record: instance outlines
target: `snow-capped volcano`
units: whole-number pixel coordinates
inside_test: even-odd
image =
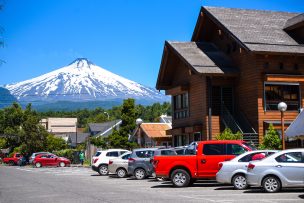
[[[78,58],[70,64],[57,70],[51,72],[32,79],[12,84],[4,85],[19,101],[25,101],[29,102],[34,101],[93,101],[131,98],[148,100],[161,102],[169,99],[161,93],[156,91],[154,88],[147,87],[110,72],[92,63],[84,58]]]

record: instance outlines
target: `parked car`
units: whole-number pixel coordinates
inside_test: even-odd
[[[158,149],[155,151],[153,156],[157,156],[168,155],[177,155],[177,154],[174,148],[164,148],[162,149]]]
[[[128,161],[128,175],[130,176],[134,176],[137,180],[148,178],[146,177],[152,176],[153,172],[154,172],[152,163],[151,162],[151,157],[153,157],[156,150],[158,150],[158,148],[140,148],[142,149],[137,149],[133,150],[131,156]]]
[[[108,168],[109,160],[112,158],[118,157],[123,154],[130,151],[122,149],[107,149],[109,150],[97,151],[96,153],[94,157],[93,156],[92,170],[97,172],[101,175],[107,175],[108,173]]]
[[[30,164],[32,164],[34,159],[35,159],[35,157],[41,154],[50,154],[55,155],[49,152],[37,152],[35,153],[34,153],[30,156],[29,161]]]
[[[69,166],[71,163],[72,162],[68,159],[63,157],[59,157],[53,154],[40,154],[35,157],[32,163],[32,164],[38,168],[45,166],[58,166],[62,167]]]
[[[219,168],[220,168],[217,174],[216,175],[216,180],[220,183],[231,184],[235,187],[234,188],[239,190],[246,189],[248,186],[245,175],[247,171],[247,167],[250,161],[256,160],[260,160],[268,156],[277,152],[277,150],[258,150],[254,151],[250,151],[242,154],[229,161],[221,162],[219,164]]]
[[[116,158],[110,159],[109,162],[108,169],[109,173],[114,174],[116,174],[119,178],[123,178],[127,176],[128,166],[128,159],[130,158],[131,154],[131,152],[127,152]]]
[[[18,165],[20,158],[21,160],[23,156],[19,153],[14,153],[12,157],[9,157],[3,158],[2,162],[6,164],[8,164],[12,166],[14,165]]]
[[[236,156],[245,152],[254,150],[254,148],[245,142],[238,140],[222,140],[220,141],[217,140],[213,141],[206,141],[198,142],[197,147],[193,149],[193,155],[175,156],[155,156],[153,162],[156,177],[165,179],[170,178],[174,186],[179,187],[183,187],[187,186],[192,183],[197,179],[215,179],[217,173],[219,169],[219,162],[226,161],[230,160]]]
[[[246,176],[248,185],[253,186],[258,186],[263,188],[267,192],[277,192],[281,190],[281,188],[288,187],[304,187],[304,149],[302,148],[300,149],[294,149],[284,150],[280,152],[274,154],[258,162],[254,161],[249,163],[247,170]]]

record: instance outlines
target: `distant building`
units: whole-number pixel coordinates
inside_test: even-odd
[[[76,132],[78,133],[73,132],[75,133],[68,133],[67,136],[67,143],[72,147],[76,147],[76,142],[78,146],[79,143],[80,144],[85,143],[88,138],[90,137],[90,133],[84,133]]]
[[[136,141],[139,145],[141,147],[149,147],[164,146],[168,147],[172,146],[172,136],[166,134],[166,131],[171,129],[172,128],[170,123],[142,123],[136,128],[131,140]]]
[[[55,135],[61,136],[59,135],[65,135],[69,133],[76,133],[77,129],[77,118],[53,118],[49,117],[51,118],[42,119],[40,122],[41,125],[45,127],[47,131]]]

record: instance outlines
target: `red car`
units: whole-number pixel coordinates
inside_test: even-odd
[[[171,179],[174,186],[179,187],[184,187],[194,182],[198,179],[215,179],[217,173],[219,169],[219,162],[230,160],[236,156],[247,151],[251,151],[255,149],[243,141],[237,140],[223,140],[221,141],[206,141],[198,142],[198,144],[191,154],[194,155],[162,156],[155,156],[153,160],[154,169],[156,176],[167,179]]]
[[[55,155],[51,154],[43,154],[36,156],[32,164],[38,168],[44,166],[58,166],[62,167],[69,166],[71,163],[72,162],[68,159],[63,157],[59,157]]]

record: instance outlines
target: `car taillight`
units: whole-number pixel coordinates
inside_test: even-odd
[[[218,165],[219,166],[219,170],[222,168],[223,164],[221,161]]]
[[[129,164],[130,162],[134,162],[136,160],[132,158],[129,158],[128,160]]]
[[[255,167],[255,165],[250,163],[249,164],[247,168],[251,170]]]
[[[109,165],[114,163],[113,162],[112,160],[109,160]]]
[[[97,159],[99,158],[95,159],[93,163],[95,163],[99,160]]]

